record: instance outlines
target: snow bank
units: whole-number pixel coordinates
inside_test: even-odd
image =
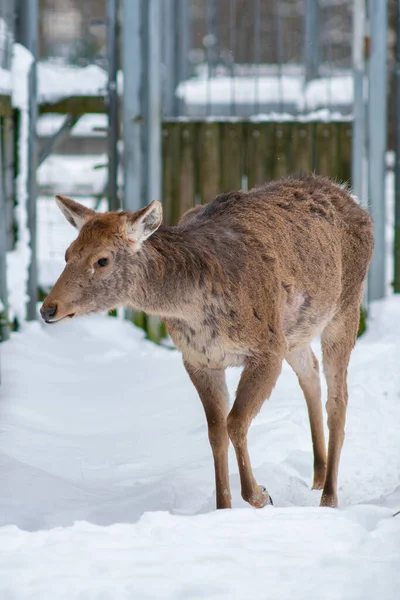
[[[16,600],[73,599],[130,600],[178,599],[189,600],[196,598],[242,600],[253,598],[281,600],[352,599],[356,600],[397,599],[400,584],[399,557],[400,519],[394,521],[388,511],[371,507],[362,507],[357,511],[334,512],[327,509],[293,509],[289,512],[282,509],[259,511],[227,511],[186,518],[163,513],[146,513],[136,525],[119,524],[104,528],[86,523],[76,523],[73,527],[29,534],[14,527],[4,528],[0,543],[2,578],[0,585],[1,597]]]
[[[16,192],[17,204],[15,210],[15,219],[18,233],[18,237],[15,249],[7,255],[7,277],[9,313],[11,319],[16,317],[20,323],[24,322],[26,314],[28,270],[30,263],[31,252],[29,247],[30,235],[27,222],[27,194],[29,127],[28,96],[29,90],[29,74],[33,59],[32,55],[22,44],[14,44],[12,62],[12,105],[20,110],[19,129],[18,159],[19,171],[16,186]]]
[[[400,415],[400,372],[397,365],[400,348],[400,298],[393,298],[373,305],[369,332],[357,343],[349,369],[349,406],[339,483],[340,510],[317,508],[321,492],[311,490],[312,454],[306,406],[294,374],[285,364],[277,386],[250,429],[249,446],[257,480],[269,488],[276,506],[254,511],[241,500],[238,470],[232,449],[229,458],[234,510],[215,513],[213,465],[203,410],[177,352],[156,347],[143,340],[143,333],[124,321],[98,316],[85,317],[51,326],[33,322],[2,345],[0,480],[2,507],[0,514],[0,597],[21,600],[100,598],[114,600],[169,598],[174,599],[270,597],[279,600],[330,598],[352,600],[397,600],[400,581],[400,517],[391,517],[400,507],[400,460],[398,430]],[[235,369],[228,371],[228,386],[232,396],[240,373]]]

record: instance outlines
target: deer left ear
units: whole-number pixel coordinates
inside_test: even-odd
[[[56,202],[61,211],[70,224],[77,229],[80,230],[87,221],[96,215],[96,212],[69,198],[65,196],[57,195],[56,198]]]
[[[162,222],[162,204],[158,201],[154,200],[151,204],[135,213],[128,215],[126,226],[126,233],[129,240],[134,241],[140,244],[153,234],[158,229]]]

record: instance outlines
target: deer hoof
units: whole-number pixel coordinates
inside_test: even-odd
[[[263,494],[267,494],[268,496],[268,501],[266,505],[270,505],[273,506],[273,503],[272,498],[268,493],[265,487],[263,487],[262,492]]]
[[[261,486],[258,486],[258,492],[254,493],[250,496],[243,496],[244,499],[252,506],[256,508],[262,508],[269,505],[273,505],[272,499],[268,493],[265,487]]]

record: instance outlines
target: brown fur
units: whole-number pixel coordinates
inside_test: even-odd
[[[59,205],[70,222],[81,229],[68,251],[67,266],[42,306],[44,318],[55,321],[66,316],[125,305],[163,317],[173,341],[182,353],[186,369],[201,398],[207,419],[216,475],[217,508],[231,507],[227,455],[229,438],[234,445],[238,461],[243,498],[258,508],[269,502],[268,492],[254,480],[247,448],[247,432],[251,422],[273,390],[285,357],[296,373],[307,403],[314,451],[314,488],[323,489],[321,505],[336,506],[338,465],[343,440],[347,399],[347,367],[358,329],[360,299],[373,249],[373,228],[370,218],[344,188],[325,178],[308,175],[289,177],[246,192],[239,191],[221,195],[205,206],[198,206],[186,213],[175,228],[162,226],[160,205],[156,202],[134,214],[126,212],[99,215],[66,198],[58,197]],[[328,387],[328,425],[330,433],[327,459],[323,432],[319,368],[309,344],[317,335],[321,335],[324,366]],[[233,407],[229,413],[224,371],[229,366],[244,366]],[[100,267],[97,262],[102,256],[109,260],[108,266]]]

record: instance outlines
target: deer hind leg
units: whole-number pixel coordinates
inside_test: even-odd
[[[337,494],[337,484],[340,455],[344,439],[344,432],[348,399],[347,380],[347,370],[351,352],[355,343],[359,321],[359,303],[357,298],[357,303],[347,307],[335,316],[322,333],[323,364],[328,388],[328,398],[326,406],[328,417],[329,436],[327,470],[321,501],[321,506],[336,507],[338,503]]]
[[[298,378],[300,386],[304,394],[307,406],[310,424],[314,458],[314,470],[313,489],[322,489],[325,481],[326,469],[326,451],[324,435],[322,410],[321,399],[321,388],[318,361],[310,346],[308,345],[291,352],[287,354],[285,358],[296,374]]]
[[[253,474],[247,447],[247,435],[249,427],[253,419],[259,411],[264,401],[270,396],[280,372],[283,358],[275,354],[271,354],[256,362],[249,362],[244,369],[239,384],[234,404],[228,416],[228,432],[235,449],[241,482],[242,498],[258,509],[272,503],[268,493],[264,487],[257,484]]]
[[[228,453],[229,439],[227,429],[227,418],[229,402],[229,397],[226,385],[225,374],[224,370],[197,369],[186,363],[185,367],[193,384],[196,388],[201,400],[205,411],[208,427],[208,435],[213,454],[215,471],[216,497],[217,509],[227,508],[231,508],[231,500],[228,465]]]

